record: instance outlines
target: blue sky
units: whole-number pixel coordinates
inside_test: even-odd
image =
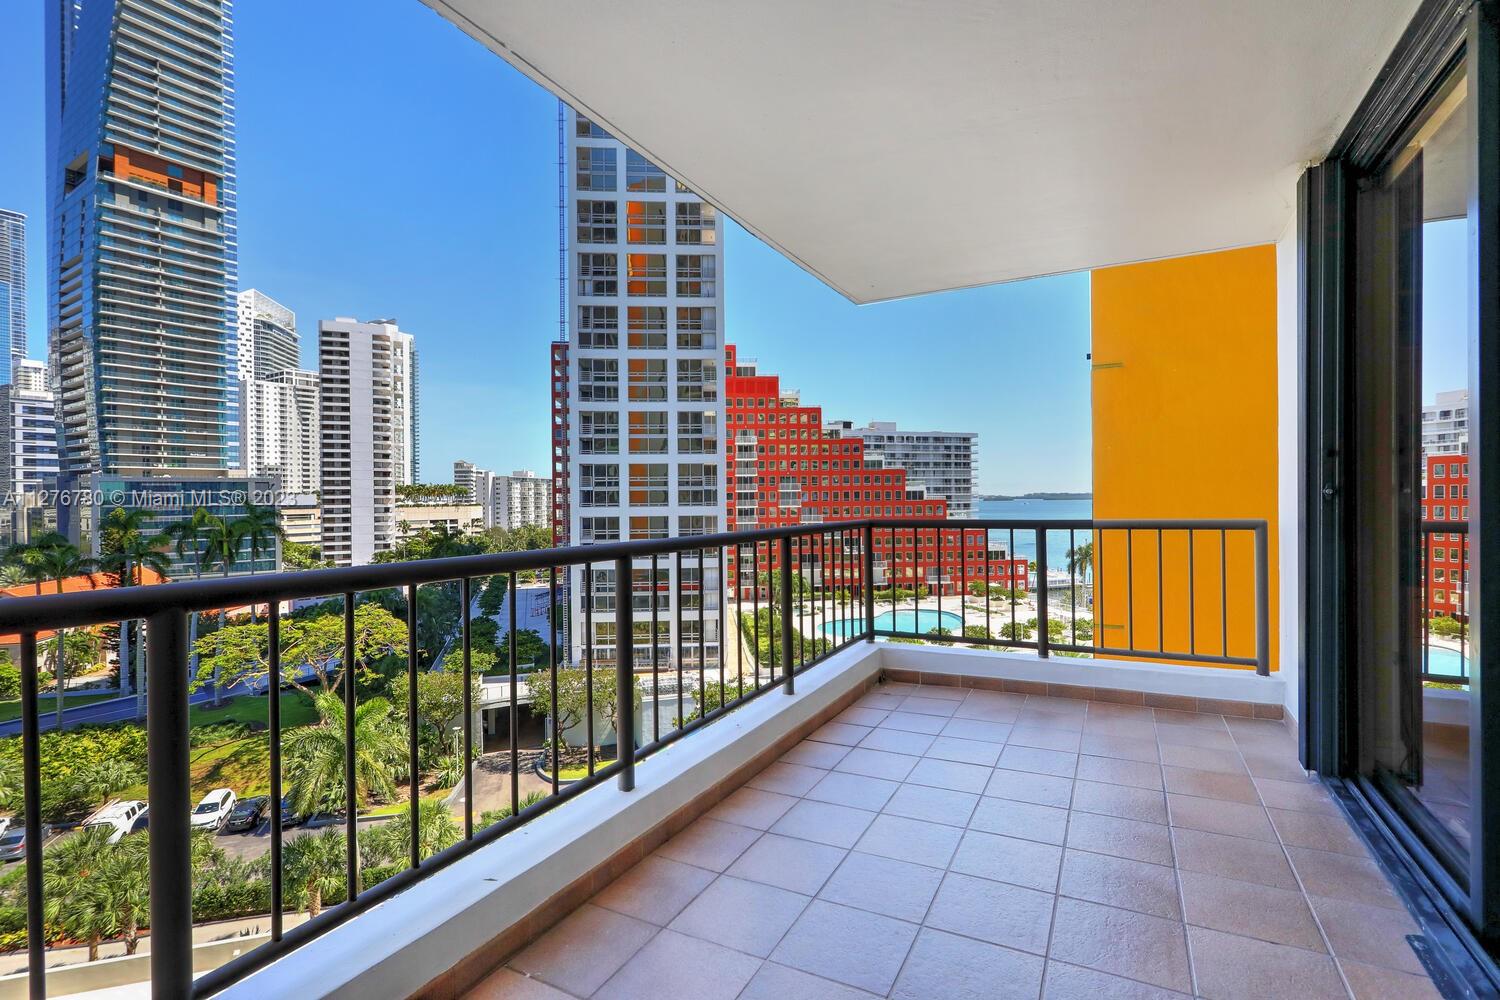
[[[297,311],[306,365],[315,365],[316,320],[334,316],[393,317],[417,336],[422,364],[422,478],[445,481],[460,456],[494,469],[548,468],[547,344],[558,328],[555,100],[415,0],[244,0],[236,5],[241,283],[261,289]],[[1089,489],[1088,276],[1072,275],[857,308],[733,225],[725,247],[728,338],[833,418],[895,420],[908,427],[977,430],[981,436],[981,489],[987,492]],[[44,356],[42,28],[41,3],[0,3],[0,36],[13,40],[0,70],[0,126],[8,154],[0,158],[0,204],[31,214],[31,341],[34,356]]]

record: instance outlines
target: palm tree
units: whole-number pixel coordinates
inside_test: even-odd
[[[58,926],[69,937],[87,944],[89,961],[97,960],[100,942],[119,931],[118,913],[111,898],[110,876],[117,867],[113,862],[114,846],[107,842],[111,831],[102,827],[87,827],[80,832],[64,840],[44,855],[42,866],[43,908],[47,922]]]
[[[1094,549],[1093,541],[1089,541],[1068,550],[1068,568],[1071,575],[1075,574],[1086,580],[1092,568]]]
[[[205,566],[211,570],[216,564],[222,567],[224,577],[228,577],[238,558],[243,538],[241,522],[228,520],[219,516],[209,514],[203,535],[205,546]],[[222,694],[217,670],[213,679],[213,702],[215,706],[222,704]],[[225,624],[225,611],[222,607],[218,613],[218,629],[222,631]]]
[[[17,543],[10,546],[5,551],[4,560],[18,582],[35,584],[35,594],[41,595],[41,584],[48,579],[41,561],[41,552],[37,545],[48,535],[43,535],[38,539],[38,543]]]
[[[207,529],[211,515],[204,507],[197,507],[189,517],[166,526],[161,534],[174,548],[178,559],[191,559],[195,580],[201,579],[203,568],[203,536]],[[198,635],[199,613],[189,614],[189,649],[193,649]],[[196,677],[198,668],[198,656],[194,651],[190,655],[189,676]]]
[[[280,525],[276,509],[272,505],[261,506],[247,501],[244,510],[244,515],[236,522],[236,526],[247,547],[250,561],[250,574],[255,574],[255,565],[266,551],[274,552],[277,541],[286,541],[286,535]],[[252,623],[256,620],[256,607],[252,603],[251,612]]]
[[[335,692],[320,692],[313,699],[321,720],[319,724],[294,728],[283,734],[283,747],[289,796],[296,812],[306,815],[340,806],[344,779],[345,733],[345,711],[343,701]],[[391,706],[384,698],[374,698],[359,705],[355,710],[353,757],[357,808],[366,805],[371,797],[390,798],[396,794],[394,773],[407,752],[405,738],[393,720]]]
[[[446,806],[440,802],[421,803],[418,820],[418,844],[421,858],[426,859],[457,842],[462,836],[461,828]],[[411,806],[408,802],[395,819],[380,826],[364,840],[371,841],[372,854],[389,861],[405,863],[409,859],[411,847]]]
[[[284,882],[288,889],[289,898],[294,904],[307,909],[310,917],[315,917],[321,912],[323,898],[336,892],[343,887],[345,875],[346,845],[344,834],[337,827],[329,827],[317,833],[308,833],[291,840],[285,845],[283,857]]]
[[[91,588],[95,583],[92,574],[96,566],[96,561],[85,556],[61,534],[50,531],[31,544],[32,557],[47,579],[55,581],[57,594],[63,593],[65,580],[70,577],[88,575]],[[67,630],[59,629],[55,638],[54,674],[56,693],[56,727],[61,732],[63,719],[65,690],[67,677],[65,658]]]
[[[150,514],[145,509],[113,508],[101,524],[101,567],[117,576],[121,587],[137,586],[141,581],[143,569],[149,569],[162,578],[166,575],[171,563],[163,550],[171,543],[164,535],[147,536],[144,529]],[[122,621],[120,625],[119,657],[122,694],[129,694],[131,686],[130,622]],[[145,713],[143,665],[143,657],[138,656],[135,666],[136,718],[143,718]]]
[[[136,955],[139,942],[141,921],[143,917],[149,918],[150,892],[148,833],[126,836],[114,848],[107,857],[106,871],[107,893],[124,946],[126,955]]]

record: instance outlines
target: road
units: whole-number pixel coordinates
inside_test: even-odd
[[[100,701],[76,707],[65,707],[63,715],[63,728],[71,728],[84,724],[100,724],[136,720],[136,696],[132,694],[124,697]],[[0,723],[0,737],[21,735],[20,718]],[[56,727],[56,711],[45,711],[40,715],[39,726],[41,731],[48,731]],[[204,704],[212,701],[213,695],[211,691],[204,689],[189,695],[190,704]],[[228,698],[246,692],[235,687],[225,689],[224,697]]]

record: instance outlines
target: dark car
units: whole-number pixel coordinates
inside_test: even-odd
[[[269,797],[262,796],[244,800],[238,803],[229,815],[223,829],[227,832],[233,832],[256,829],[265,819],[268,811]]]
[[[9,829],[0,839],[0,862],[6,862],[24,859],[26,848],[26,832],[24,826],[17,826]],[[43,823],[41,830],[43,843],[51,835],[52,829],[50,825]]]
[[[289,796],[282,798],[281,811],[281,821],[283,828],[287,828],[299,825],[306,821],[307,817],[296,812]]]

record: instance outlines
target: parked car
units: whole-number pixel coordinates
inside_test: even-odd
[[[191,828],[196,829],[207,829],[216,831],[222,827],[235,807],[237,800],[234,792],[227,788],[218,788],[207,793],[194,809],[191,818]]]
[[[97,828],[104,828],[110,831],[108,843],[117,843],[121,838],[135,829],[137,822],[143,819],[147,811],[147,803],[139,800],[111,801],[83,822],[84,829]]]
[[[24,858],[26,849],[26,833],[24,825],[19,825],[8,829],[0,838],[0,862],[6,862],[18,860]],[[44,843],[52,832],[51,824],[43,823],[41,829],[41,839]]]
[[[229,814],[223,828],[227,832],[235,832],[255,829],[264,821],[268,813],[269,796],[259,796],[240,801]]]
[[[281,822],[284,829],[302,824],[307,820],[307,816],[297,813],[293,806],[290,795],[282,798],[281,807]]]

